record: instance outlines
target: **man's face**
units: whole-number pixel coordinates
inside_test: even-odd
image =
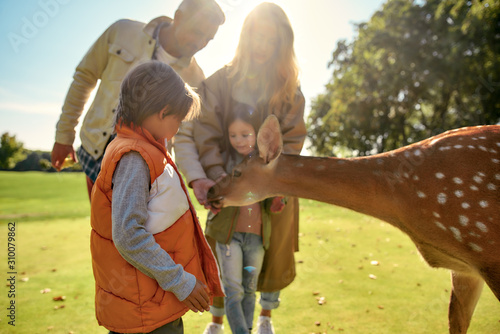
[[[198,13],[191,16],[182,15],[179,17],[176,16],[176,23],[175,37],[177,44],[177,50],[183,57],[191,57],[206,46],[214,37],[218,29],[219,25],[215,24],[209,19],[208,19],[206,14],[202,13]]]

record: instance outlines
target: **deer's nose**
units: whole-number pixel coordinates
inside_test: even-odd
[[[207,197],[209,199],[216,197],[216,191],[215,186],[213,186],[208,190]]]

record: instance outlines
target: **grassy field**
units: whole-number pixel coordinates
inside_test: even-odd
[[[313,333],[447,333],[447,308],[450,286],[449,271],[429,268],[421,259],[409,238],[393,227],[378,220],[340,208],[308,200],[301,200],[300,252],[296,253],[297,276],[294,282],[282,292],[280,308],[273,312],[273,323],[278,334]],[[0,172],[0,265],[3,283],[9,278],[7,263],[7,242],[9,222],[15,222],[15,299],[8,297],[11,286],[6,286],[0,297],[0,333],[107,333],[95,320],[93,303],[94,289],[89,250],[89,204],[83,175],[78,173],[55,174],[31,172],[22,173]],[[500,333],[500,304],[486,286],[472,321],[469,333],[484,334]],[[185,333],[201,334],[210,317],[209,313],[199,314],[189,313],[184,316]],[[11,300],[15,300],[16,310],[15,327],[8,325],[8,310]],[[205,217],[206,211],[198,207],[200,217]],[[326,302],[321,305],[317,302],[321,298]],[[230,332],[226,322],[226,333]]]

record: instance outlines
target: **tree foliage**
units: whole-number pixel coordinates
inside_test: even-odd
[[[7,132],[2,134],[0,141],[0,169],[10,169],[14,167],[17,162],[25,158],[23,143],[17,141],[15,135],[11,135]]]
[[[368,22],[357,25],[357,36],[350,44],[344,40],[338,42],[329,65],[333,70],[332,80],[326,86],[326,92],[313,99],[311,112],[308,118],[308,135],[312,143],[310,148],[318,155],[366,155],[394,149],[442,132],[449,129],[470,125],[494,124],[500,121],[500,2],[496,0],[476,0],[466,1],[444,0],[388,0],[380,11],[376,12]]]

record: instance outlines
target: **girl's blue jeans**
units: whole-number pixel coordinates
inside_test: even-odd
[[[217,242],[216,250],[219,262],[224,290],[226,296],[224,301],[225,307],[225,311],[232,333],[237,334],[248,334],[253,325],[253,321],[255,306],[255,295],[258,277],[260,273],[264,256],[264,250],[262,242],[262,237],[251,233],[243,233],[235,232],[232,239],[229,244],[224,244]]]

